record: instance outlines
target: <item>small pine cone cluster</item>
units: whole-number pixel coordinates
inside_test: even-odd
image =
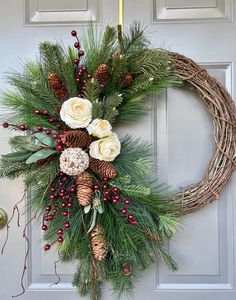
[[[122,267],[123,273],[125,276],[131,276],[132,274],[132,266],[129,262],[125,262],[127,263],[124,263]]]
[[[100,85],[105,86],[106,86],[107,83],[109,79],[109,67],[105,64],[101,64],[101,66],[100,64],[95,72],[94,78],[97,80]]]
[[[101,178],[103,178],[105,177],[109,179],[114,179],[117,175],[117,171],[113,165],[109,162],[96,159],[92,158],[90,158],[90,162],[89,166],[92,171],[98,176]]]
[[[65,132],[61,138],[62,143],[66,145],[67,147],[74,148],[78,147],[84,150],[88,148],[92,141],[92,139],[90,135],[89,135],[87,131],[79,130],[72,130]]]
[[[69,97],[69,93],[67,88],[65,84],[59,77],[56,73],[51,73],[50,75],[49,73],[48,80],[50,85],[53,90],[56,97],[61,100],[67,100]]]
[[[121,83],[124,88],[127,88],[131,86],[133,82],[133,78],[131,74],[126,74],[122,76],[121,79]]]
[[[91,175],[87,172],[86,171],[81,174],[77,176],[76,180],[77,188],[77,199],[79,204],[83,206],[85,206],[89,205],[92,201],[93,195],[94,195],[93,188],[93,179]]]
[[[98,224],[94,227],[94,228],[91,233],[91,246],[93,254],[95,259],[100,261],[104,259],[106,257],[107,251],[107,245],[104,233],[104,230],[102,226]]]

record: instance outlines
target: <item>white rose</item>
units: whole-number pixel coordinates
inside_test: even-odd
[[[74,97],[65,101],[62,105],[60,112],[60,116],[61,118],[69,127],[74,129],[79,128],[85,128],[90,122],[92,118],[92,104],[89,100],[81,98],[75,97]]]
[[[113,132],[111,135],[105,138],[100,139],[91,143],[90,148],[90,156],[97,159],[107,161],[112,161],[119,155],[121,147],[121,145],[117,135]]]
[[[94,119],[93,122],[88,125],[87,129],[89,133],[96,137],[101,138],[111,135],[112,126],[110,124],[107,120],[98,119]]]

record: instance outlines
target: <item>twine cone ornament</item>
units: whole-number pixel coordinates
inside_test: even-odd
[[[102,226],[98,224],[94,227],[94,228],[91,233],[91,246],[93,254],[95,259],[100,261],[104,259],[106,257],[107,249],[107,245],[106,240],[104,234],[104,230]]]
[[[94,195],[93,188],[93,179],[91,175],[87,172],[86,171],[81,174],[77,176],[76,182],[77,186],[77,199],[79,204],[83,206],[85,206],[89,205],[92,201],[93,195]]]
[[[112,164],[112,163],[105,161],[100,160],[92,158],[90,158],[90,162],[89,166],[92,171],[101,178],[103,178],[105,177],[109,179],[113,179],[117,176],[117,172],[115,168]]]
[[[69,93],[67,88],[65,84],[59,77],[56,73],[51,73],[50,75],[49,73],[48,80],[50,85],[53,90],[56,97],[61,100],[67,100],[69,97]]]
[[[62,143],[66,145],[68,147],[74,148],[78,147],[84,150],[88,148],[92,141],[92,139],[90,135],[89,135],[87,131],[77,130],[73,130],[66,132],[61,138]]]
[[[94,76],[97,81],[103,86],[105,86],[107,83],[109,79],[109,69],[107,65],[106,64],[103,64],[99,65],[99,66],[95,72],[95,76]]]

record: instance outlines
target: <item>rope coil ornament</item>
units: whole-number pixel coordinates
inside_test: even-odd
[[[206,106],[208,113],[212,116],[213,127],[214,153],[208,165],[206,173],[202,180],[200,182],[184,188],[182,191],[175,194],[172,199],[176,204],[182,206],[182,215],[187,214],[195,211],[218,199],[221,192],[229,181],[233,172],[236,170],[235,149],[236,151],[236,110],[235,105],[230,95],[224,87],[215,79],[209,75],[207,71],[192,60],[191,59],[177,53],[171,53],[171,62],[174,66],[176,76],[182,80],[192,89],[198,94]]]

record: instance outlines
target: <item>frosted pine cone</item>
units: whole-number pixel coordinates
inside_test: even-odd
[[[91,245],[93,254],[95,259],[100,261],[106,257],[107,249],[107,245],[104,233],[104,230],[102,226],[98,224],[98,225],[94,226],[96,227],[92,230],[91,235]]]
[[[86,206],[90,204],[91,203],[94,192],[93,191],[93,179],[91,175],[86,171],[81,174],[77,176],[76,182],[77,186],[77,195],[78,203],[83,206]]]
[[[82,149],[87,149],[91,143],[92,142],[92,138],[91,137],[88,133],[87,131],[77,130],[73,130],[66,132],[61,138],[63,145],[64,143],[67,147],[71,147],[74,148],[78,147]]]
[[[92,171],[101,178],[105,177],[109,179],[113,179],[117,176],[117,172],[115,168],[112,164],[112,163],[105,161],[100,160],[92,158],[90,158],[90,162],[89,166]]]
[[[50,75],[49,73],[48,80],[50,85],[53,90],[56,97],[61,100],[65,100],[69,98],[69,93],[67,88],[64,82],[65,81],[62,81],[56,73],[51,73]]]
[[[95,73],[95,76],[94,76],[97,81],[103,86],[105,86],[107,83],[109,79],[109,68],[106,64],[103,64],[99,65]]]
[[[62,171],[68,175],[73,176],[78,175],[85,171],[88,168],[89,164],[89,157],[87,153],[85,152],[80,148],[66,148],[62,153],[60,157],[60,167],[61,171]]]

